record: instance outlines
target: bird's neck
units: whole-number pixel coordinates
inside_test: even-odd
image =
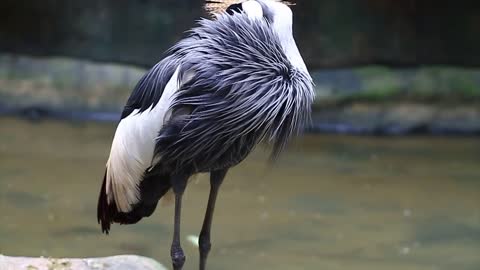
[[[297,46],[293,36],[291,36],[286,39],[281,41],[281,44],[284,51],[288,59],[294,67],[308,74],[308,70],[300,53]]]
[[[286,56],[293,66],[302,71],[308,74],[308,70],[300,53],[297,46],[293,36],[293,28],[292,30],[293,18],[290,9],[286,8],[282,8],[276,13],[273,25],[272,25],[279,38],[282,47]]]

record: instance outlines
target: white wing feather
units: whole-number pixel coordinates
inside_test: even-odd
[[[145,171],[152,166],[155,143],[155,139],[163,125],[168,120],[169,116],[168,111],[175,94],[179,87],[179,66],[168,82],[157,105],[139,113],[138,109],[134,110],[131,114],[121,120],[117,128],[112,144],[110,155],[106,165],[107,169],[106,182],[106,191],[109,204],[115,201],[117,208],[120,212],[129,212],[133,206],[139,201],[140,197],[139,185]]]

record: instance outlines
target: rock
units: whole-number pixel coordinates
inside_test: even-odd
[[[96,112],[120,112],[131,92],[146,70],[133,66],[94,62],[68,58],[42,58],[0,53],[0,114],[7,106],[13,110],[23,109],[17,113],[29,118],[58,117],[53,111],[73,111]],[[317,93],[315,107],[321,108],[326,104],[336,104],[355,101],[380,102],[390,101],[397,102],[402,100],[426,102],[467,102],[480,101],[480,69],[472,69],[448,67],[390,68],[374,66],[366,66],[340,70],[334,69],[311,70]]]
[[[400,103],[391,104],[382,104],[360,103],[351,104],[340,107],[328,108],[316,111],[313,116],[313,124],[312,131],[324,133],[339,133],[369,135],[397,135],[420,134],[455,135],[480,135],[480,109],[476,104],[470,105],[444,106],[413,103]]]
[[[448,110],[442,110],[437,113],[436,118],[432,121],[431,125],[431,129],[433,133],[447,134],[462,134],[466,135],[475,134],[480,134],[480,111],[479,107],[470,107],[461,106]]]
[[[134,87],[146,70],[131,66],[102,63],[94,63],[89,61],[64,58],[40,58],[6,54],[0,54],[0,106],[3,102],[10,107],[17,108],[44,108],[62,110],[109,111],[120,111]],[[37,109],[32,113],[43,113]]]
[[[373,66],[336,70],[315,70],[311,71],[315,84],[317,95],[314,105],[314,125],[312,131],[334,133],[391,135],[418,134],[447,134],[480,135],[480,69],[472,69],[449,67],[389,68]],[[67,58],[42,58],[0,53],[0,115],[18,116],[35,121],[46,119],[58,119],[74,121],[118,121],[122,108],[135,85],[146,70],[131,66],[101,63]]]
[[[62,259],[46,258],[12,257],[0,255],[0,269],[5,270],[164,270],[168,269],[152,259],[144,257],[132,255],[124,255],[100,258],[87,258],[83,259],[79,258],[66,258]]]

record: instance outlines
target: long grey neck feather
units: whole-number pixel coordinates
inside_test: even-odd
[[[294,66],[304,73],[309,74],[308,70],[300,53],[297,46],[293,36],[293,31],[292,27],[293,19],[291,11],[287,8],[281,9],[283,14],[277,14],[275,20],[274,27],[278,35],[283,49],[287,57],[292,64]]]
[[[308,70],[300,53],[298,49],[295,41],[292,35],[285,40],[282,43],[282,47],[284,50],[287,57],[293,65],[299,69],[299,70],[308,74]]]

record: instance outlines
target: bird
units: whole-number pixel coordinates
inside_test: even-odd
[[[293,13],[290,7],[291,2],[279,0],[219,0],[205,2],[204,6],[210,17],[201,18],[185,37],[172,46],[161,60],[140,79],[127,101],[114,135],[98,200],[97,218],[103,232],[108,234],[113,223],[134,224],[153,214],[160,199],[170,191],[174,197],[174,214],[173,237],[170,254],[174,270],[181,270],[186,260],[180,241],[182,198],[190,177],[200,173],[210,173],[210,190],[204,219],[199,238],[199,269],[204,270],[211,245],[211,228],[214,210],[219,189],[230,168],[242,162],[257,145],[264,144],[271,148],[271,159],[275,160],[291,138],[300,134],[309,123],[312,103],[315,97],[313,81],[293,37]]]

